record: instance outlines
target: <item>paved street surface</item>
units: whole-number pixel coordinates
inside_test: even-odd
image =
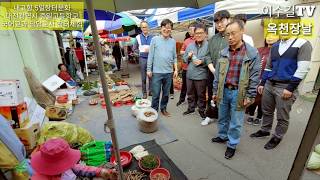
[[[277,148],[268,151],[263,148],[264,144],[270,139],[253,139],[248,136],[259,129],[259,127],[245,124],[243,129],[242,138],[235,155],[231,160],[224,159],[224,153],[226,149],[226,145],[222,144],[214,144],[210,141],[212,137],[216,135],[217,131],[216,122],[204,127],[200,125],[200,117],[198,113],[191,115],[183,116],[182,113],[187,110],[187,102],[178,107],[175,106],[179,96],[180,92],[176,91],[174,100],[170,100],[168,110],[173,116],[169,118],[161,117],[161,119],[164,123],[176,136],[179,140],[162,146],[167,154],[186,175],[191,180],[205,180],[203,179],[213,180],[285,180],[287,177],[294,159],[310,114],[313,106],[312,102],[303,101],[300,97],[295,103],[292,111],[289,129],[283,140]],[[141,84],[140,80],[139,65],[129,65],[130,78],[126,79],[130,84],[135,85]],[[307,180],[319,180],[320,176],[306,171],[302,179]],[[89,132],[95,130],[88,127]]]

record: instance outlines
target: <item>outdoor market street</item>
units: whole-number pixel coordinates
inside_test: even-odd
[[[244,126],[241,142],[237,149],[235,156],[230,160],[226,160],[224,157],[226,146],[222,144],[215,144],[211,143],[211,138],[216,135],[217,130],[215,122],[205,127],[200,126],[200,117],[198,113],[191,115],[183,116],[182,114],[187,108],[187,102],[178,107],[175,106],[180,92],[176,91],[174,100],[169,99],[169,105],[168,110],[172,115],[169,119],[160,115],[160,119],[167,128],[171,130],[178,140],[161,146],[172,160],[185,174],[191,180],[205,179],[214,180],[243,180],[247,179],[254,180],[283,180],[287,178],[289,172],[305,128],[308,119],[313,106],[312,102],[305,101],[300,98],[295,102],[291,113],[290,126],[288,132],[278,147],[273,150],[268,151],[263,148],[264,144],[270,139],[253,139],[248,136],[259,129],[259,127],[246,124]],[[139,65],[129,65],[130,78],[126,80],[132,85],[136,85],[140,84]],[[302,180],[314,180],[318,179],[317,175],[306,171]],[[96,127],[85,126],[91,132],[95,131]],[[81,109],[76,106],[74,114],[81,113]],[[101,114],[101,116],[106,116],[106,114]],[[102,124],[97,126],[102,128]]]

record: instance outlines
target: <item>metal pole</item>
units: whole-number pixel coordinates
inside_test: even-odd
[[[88,67],[87,62],[86,51],[84,47],[85,43],[84,37],[84,33],[82,29],[81,33],[82,31],[82,35],[83,49],[85,63],[86,75],[88,79]]]
[[[294,161],[292,167],[288,176],[288,180],[297,180],[301,179],[306,162],[311,152],[314,143],[318,133],[320,126],[319,116],[320,102],[320,98],[319,91],[309,120],[303,136],[297,153]]]
[[[124,180],[123,171],[121,164],[120,153],[119,151],[117,138],[116,134],[116,130],[114,124],[113,117],[110,100],[105,75],[103,61],[102,54],[99,42],[99,38],[96,23],[96,19],[95,17],[93,5],[91,0],[86,0],[87,8],[88,13],[91,26],[92,33],[94,41],[95,48],[97,59],[99,71],[100,76],[104,95],[104,100],[105,100],[108,119],[104,125],[104,129],[106,133],[107,131],[107,126],[110,130],[112,142],[115,150],[115,155],[117,162],[118,171],[119,171],[120,180]]]

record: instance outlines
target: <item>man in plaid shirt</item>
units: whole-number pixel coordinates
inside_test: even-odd
[[[234,50],[231,50],[229,47],[230,51],[230,62],[225,84],[228,86],[232,86],[237,87],[238,85],[239,80],[240,72],[242,65],[242,60],[246,49],[244,43],[243,43],[240,48],[238,48]]]
[[[244,24],[238,20],[234,20],[227,25],[225,35],[230,46],[225,48],[220,53],[220,57],[217,62],[216,66],[215,77],[213,85],[213,99],[217,102],[219,114],[218,115],[218,135],[210,140],[214,143],[223,143],[227,142],[227,148],[225,154],[225,158],[228,159],[232,158],[235,154],[236,148],[240,141],[241,130],[243,125],[244,113],[245,108],[254,102],[254,99],[256,95],[256,89],[259,82],[260,58],[257,49],[246,43],[242,39],[244,31]]]

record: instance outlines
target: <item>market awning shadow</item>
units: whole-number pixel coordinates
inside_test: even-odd
[[[156,143],[160,145],[168,144],[177,140],[176,136],[162,123],[162,119],[158,118],[159,124],[159,128],[156,132],[148,134],[140,132],[136,118],[131,115],[131,106],[122,106],[120,107],[113,107],[113,111],[115,124],[117,131],[117,135],[119,144],[119,148],[123,148],[129,146],[133,144],[137,144],[155,139]],[[96,140],[111,140],[110,134],[105,133],[103,129],[104,122],[105,122],[107,117],[106,112],[100,105],[94,106],[90,106],[88,103],[88,97],[85,97],[85,100],[78,105],[76,107],[73,114],[71,116],[69,122],[76,124],[86,129],[94,136]]]

